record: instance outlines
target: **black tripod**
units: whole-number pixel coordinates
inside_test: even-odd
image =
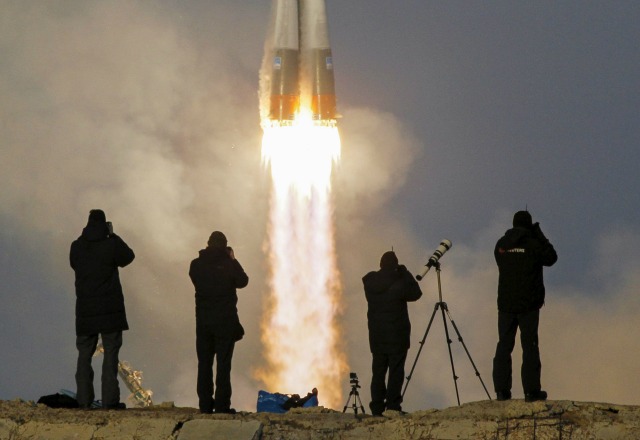
[[[409,374],[406,378],[407,380],[402,394],[403,398],[407,389],[423,347],[438,309],[441,311],[444,328],[452,371],[458,405],[460,406],[460,400],[457,382],[458,376],[456,375],[454,363],[452,355],[451,346],[452,341],[449,336],[449,332],[447,323],[445,313],[452,325],[475,371],[476,376],[478,377],[490,401],[491,399],[489,393],[468,350],[458,329],[449,312],[447,304],[442,301],[442,294],[440,274],[440,263],[437,261],[431,265],[436,268],[439,297],[439,302],[436,303],[428,325],[423,337],[419,343],[420,347],[417,354]]]
[[[343,409],[343,413],[345,413],[349,405],[349,402],[352,400],[351,408],[356,416],[358,415],[358,410],[360,409],[364,415],[366,413],[358,392],[359,387],[359,382],[355,373],[351,373],[351,378],[350,382],[351,386],[351,390],[348,398]]]

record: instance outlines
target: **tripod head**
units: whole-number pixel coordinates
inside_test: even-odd
[[[350,375],[350,384],[353,390],[354,388],[354,390],[360,388],[361,388],[359,384],[359,380],[356,373],[355,372],[351,372]]]

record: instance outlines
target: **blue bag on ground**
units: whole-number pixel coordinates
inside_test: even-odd
[[[257,407],[257,412],[284,413],[288,411],[284,409],[283,405],[289,398],[288,396],[283,394],[277,393],[270,393],[261,389],[258,394]]]
[[[303,406],[304,408],[313,407],[317,407],[319,403],[318,400],[317,396],[312,396]]]
[[[318,399],[316,394],[309,393],[306,398],[300,399],[296,394],[297,399],[281,393],[270,393],[261,389],[258,394],[257,407],[257,412],[263,412],[278,413],[282,414],[288,412],[289,408],[294,407],[305,407],[305,408],[318,406]],[[305,401],[301,406],[296,403],[302,401]]]

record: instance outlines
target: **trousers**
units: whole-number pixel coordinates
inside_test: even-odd
[[[515,343],[516,331],[520,328],[520,337],[523,354],[521,372],[522,384],[525,394],[538,392],[541,388],[541,366],[538,337],[539,308],[528,312],[514,314],[513,313],[498,312],[498,327],[499,339],[493,361],[493,374],[494,388],[496,392],[506,392],[511,390],[512,384],[512,353]]]
[[[217,341],[213,330],[205,328],[197,328],[196,335],[196,349],[198,361],[197,390],[200,412],[211,412],[214,408],[216,412],[227,412],[230,408],[232,391],[230,374],[235,341]],[[216,362],[215,391],[214,396],[213,369],[214,357]]]
[[[400,411],[402,400],[401,390],[404,380],[404,368],[407,354],[407,350],[395,353],[372,353],[372,377],[370,390],[371,396],[370,409],[374,415],[380,415],[385,409],[396,410]],[[388,371],[388,381],[385,380]]]
[[[94,389],[94,372],[92,366],[92,359],[97,346],[99,336],[101,336],[104,350],[101,381],[102,399],[103,406],[116,406],[120,401],[120,392],[118,378],[119,351],[122,345],[122,330],[117,332],[76,336],[76,345],[78,352],[77,367],[75,376],[77,388],[77,398],[80,408],[86,408],[90,407],[95,398]]]

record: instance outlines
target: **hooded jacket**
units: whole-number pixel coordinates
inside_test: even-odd
[[[497,241],[494,251],[494,256],[499,269],[498,296],[498,310],[507,313],[522,313],[541,308],[545,300],[545,289],[543,281],[543,266],[552,266],[557,260],[557,255],[554,248],[539,230],[522,227],[515,227],[510,229]]]
[[[236,289],[245,287],[248,283],[248,277],[238,260],[231,258],[224,247],[209,247],[199,251],[199,257],[193,260],[190,266],[189,275],[195,287],[196,313],[196,323],[199,328],[208,328],[213,330],[216,340],[221,341],[237,341],[243,338],[244,330],[239,320],[237,309],[237,303],[238,299]]]
[[[76,334],[80,336],[128,330],[123,293],[119,277],[118,267],[124,267],[131,263],[135,257],[134,253],[122,239],[114,234],[109,234],[106,223],[90,220],[79,238],[72,243],[70,250],[70,264],[75,273],[76,305]]]
[[[422,295],[419,285],[405,266],[401,265],[396,268],[383,268],[378,271],[369,272],[363,279],[365,294],[368,304],[368,313],[369,345],[372,353],[395,353],[408,350],[410,346],[410,338],[411,326],[408,313],[407,302],[418,300]]]

